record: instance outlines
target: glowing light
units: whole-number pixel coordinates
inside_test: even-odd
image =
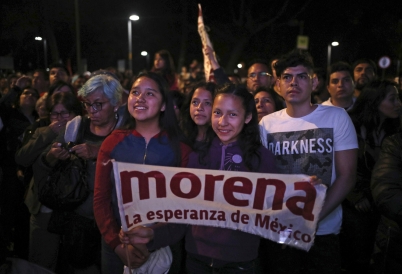
[[[140,19],[138,15],[132,15],[128,18],[133,21],[138,21]]]

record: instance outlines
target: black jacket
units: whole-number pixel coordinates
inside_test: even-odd
[[[382,215],[396,223],[402,229],[402,132],[389,137],[384,140],[379,158],[374,168],[372,176],[371,185],[372,193],[374,200]]]

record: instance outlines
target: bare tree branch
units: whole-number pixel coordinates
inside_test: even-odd
[[[251,13],[252,7],[250,7],[246,10],[245,14],[246,20],[245,26],[248,30],[251,34],[252,33],[254,26],[255,26],[253,17]]]
[[[286,0],[279,11],[279,12],[276,13],[276,16],[269,20],[263,23],[257,25],[259,26],[255,26],[251,32],[252,34],[253,35],[257,33],[265,28],[269,26],[274,22],[284,13],[288,6],[290,0]]]
[[[235,25],[236,24],[237,26],[237,22],[236,15],[234,9],[234,5],[232,1],[231,5],[229,5],[231,16],[232,14],[232,19]]]
[[[294,18],[295,18],[305,10],[308,5],[309,5],[312,0],[307,0],[306,2],[293,17]]]
[[[244,23],[244,15],[243,11],[244,11],[245,0],[241,0],[241,3],[239,11],[239,21],[241,27]]]

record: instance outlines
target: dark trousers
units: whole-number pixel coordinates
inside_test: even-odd
[[[255,270],[254,261],[242,262],[235,262],[223,264],[219,263],[219,264],[215,266],[212,259],[208,260],[209,262],[205,260],[200,259],[200,257],[195,257],[190,254],[187,255],[186,263],[187,273],[190,274],[219,273],[220,274],[254,274]]]
[[[259,260],[262,273],[279,274],[294,274],[305,273],[314,274],[319,273],[336,274],[340,273],[341,269],[340,251],[338,234],[316,236],[315,239],[314,244],[308,252],[273,242],[265,239],[261,241],[259,256]]]
[[[342,264],[342,268],[351,273],[367,273],[370,268],[370,261],[373,251],[376,232],[380,218],[379,213],[375,211],[369,212],[359,212],[354,207],[349,204],[343,203],[343,221],[340,236],[340,241]]]

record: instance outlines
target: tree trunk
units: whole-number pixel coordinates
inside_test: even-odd
[[[43,24],[44,28],[45,38],[47,41],[48,46],[50,53],[51,56],[49,64],[55,63],[59,63],[60,58],[57,44],[56,39],[54,35],[53,30],[50,25],[48,13],[49,12],[47,8],[46,7],[47,5],[41,1],[42,2],[43,10]]]
[[[188,28],[187,24],[188,10],[188,0],[181,0],[182,14],[182,20],[181,37],[181,41],[179,58],[177,64],[176,71],[179,75],[181,73],[181,69],[183,65],[184,67],[186,57],[188,38]]]

